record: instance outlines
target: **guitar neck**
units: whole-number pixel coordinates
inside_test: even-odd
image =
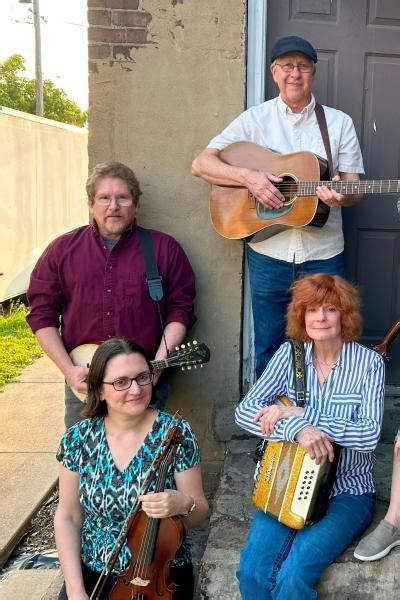
[[[299,196],[311,196],[316,195],[316,187],[323,185],[344,195],[371,194],[393,194],[400,193],[400,180],[358,180],[356,181],[301,181],[297,182],[297,192]]]

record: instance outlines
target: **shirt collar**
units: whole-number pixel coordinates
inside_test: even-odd
[[[304,107],[300,113],[293,113],[292,109],[284,102],[280,95],[279,94],[277,102],[279,110],[285,115],[292,114],[304,114],[308,116],[308,115],[312,114],[315,108],[315,104],[316,104],[315,98],[313,94],[311,94],[311,100],[309,104],[305,107]]]

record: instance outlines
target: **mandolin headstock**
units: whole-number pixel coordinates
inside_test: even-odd
[[[150,361],[154,369],[170,367],[181,367],[182,370],[191,370],[192,368],[196,369],[199,365],[201,369],[205,363],[209,362],[210,358],[210,350],[207,345],[203,343],[199,343],[195,340],[192,342],[187,342],[176,347],[175,351],[166,358],[158,361]]]

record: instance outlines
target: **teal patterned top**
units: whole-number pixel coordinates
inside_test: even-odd
[[[107,443],[103,418],[84,419],[73,426],[63,435],[57,454],[57,460],[69,470],[79,474],[79,499],[84,511],[84,519],[82,531],[82,560],[92,571],[101,572],[110,555],[124,522],[136,499],[154,457],[159,451],[161,442],[173,418],[169,413],[160,412],[156,418],[152,427],[138,451],[124,470],[120,471],[115,465]],[[176,489],[173,473],[184,471],[200,463],[200,455],[198,443],[188,423],[184,419],[181,423],[182,439],[178,446],[174,461],[169,467],[165,489]],[[113,569],[114,574],[119,574],[128,566],[130,558],[129,549],[125,544]],[[191,562],[190,548],[186,539],[172,564],[179,566]],[[150,486],[149,491],[154,490],[155,479]]]

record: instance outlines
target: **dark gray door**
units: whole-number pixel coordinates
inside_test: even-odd
[[[298,35],[309,39],[318,51],[317,75],[314,86],[315,96],[320,102],[343,110],[353,118],[362,147],[367,179],[400,179],[400,118],[398,114],[400,91],[400,0],[275,0],[268,2],[268,18],[267,55],[276,39],[285,35]],[[349,278],[359,285],[363,298],[364,343],[370,345],[379,339],[392,322],[400,317],[400,219],[399,215],[400,201],[396,196],[367,195],[358,206],[343,210],[345,236]],[[390,348],[390,360],[387,370],[387,383],[400,384],[400,335]],[[266,87],[266,98],[276,96],[276,87],[269,76]]]

